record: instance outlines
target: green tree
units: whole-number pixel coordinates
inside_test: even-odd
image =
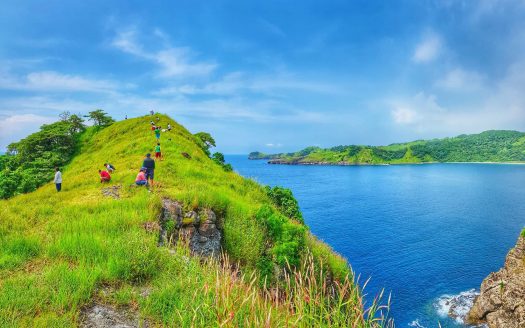
[[[216,146],[214,138],[208,133],[204,132],[199,132],[195,134],[196,137],[203,142],[208,149]]]
[[[11,143],[8,147],[8,153],[0,157],[0,198],[8,198],[21,193],[31,192],[52,178],[54,167],[64,165],[70,161],[76,149],[78,132],[84,131],[83,120],[77,115],[71,115],[66,112],[60,115],[61,120],[57,122],[41,126],[40,130],[17,142]]]
[[[97,126],[101,127],[103,126],[107,126],[113,123],[115,121],[110,116],[101,109],[96,109],[96,110],[89,112],[88,115],[83,116],[88,118],[88,120],[93,121],[94,125]]]
[[[204,132],[199,132],[193,135],[195,137],[198,144],[203,151],[210,157],[210,153],[209,149],[216,146],[215,141],[212,136],[208,133]]]
[[[272,189],[270,186],[266,186],[266,192],[269,197],[272,201],[280,210],[284,214],[288,217],[296,220],[303,223],[303,218],[299,208],[298,202],[294,197],[291,190],[289,189],[276,186]]]
[[[233,170],[233,166],[232,168],[231,164],[227,164],[225,163],[225,159],[223,154],[219,152],[216,152],[212,154],[211,158],[214,162],[222,167],[225,171],[229,172]]]
[[[67,122],[70,124],[70,129],[71,133],[76,133],[83,132],[85,129],[84,121],[80,116],[76,114],[71,114],[73,115],[70,115]]]

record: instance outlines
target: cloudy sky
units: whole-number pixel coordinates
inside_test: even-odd
[[[215,136],[221,152],[244,153],[255,150],[274,152],[297,150],[309,145],[328,146],[343,144],[381,144],[478,132],[489,129],[513,129],[525,131],[525,0],[348,1],[106,1],[25,1],[3,0],[0,4],[0,149],[36,130],[42,124],[54,121],[63,110],[83,113],[100,107],[117,119],[142,115],[151,109],[169,114],[193,132],[206,131]]]

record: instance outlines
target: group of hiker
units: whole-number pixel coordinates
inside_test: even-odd
[[[152,158],[150,153],[147,153],[133,185],[140,186],[153,186],[155,166],[155,159]],[[159,160],[163,159],[161,150],[160,137],[161,132],[171,131],[172,128],[170,123],[167,124],[167,129],[163,129],[152,120],[151,122],[151,130],[154,132],[157,142],[154,148],[155,158]],[[111,181],[111,175],[116,169],[111,163],[104,163],[104,170],[98,170],[101,183],[107,183]],[[57,192],[61,192],[62,178],[62,174],[59,168],[56,166],[55,171],[54,183],[55,183]],[[149,113],[153,116],[155,112],[151,111]],[[157,116],[156,118],[157,122],[161,119]]]

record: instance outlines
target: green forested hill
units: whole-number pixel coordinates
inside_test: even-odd
[[[309,147],[294,153],[284,153],[271,155],[254,152],[249,155],[249,159],[269,159],[270,163],[283,164],[338,164],[343,165],[376,164],[391,164],[437,162],[525,162],[525,133],[516,131],[496,130],[490,130],[479,134],[463,135],[451,138],[427,140],[422,140],[406,143],[393,144],[386,146],[361,146],[357,145],[341,146],[325,149],[317,147]]]
[[[153,151],[156,142],[149,124],[150,116],[113,123],[106,127],[91,127],[77,136],[78,143],[72,156],[63,169],[62,191],[57,193],[52,183],[47,183],[33,192],[19,194],[7,200],[0,200],[0,327],[79,327],[88,315],[85,311],[97,304],[131,316],[151,327],[232,327],[337,326],[374,327],[386,325],[373,302],[363,305],[362,293],[345,261],[307,231],[290,191],[280,188],[265,188],[228,170],[217,155],[211,158],[203,142],[167,116],[159,115],[161,126],[171,122],[173,130],[160,135],[164,160],[156,163],[155,188],[131,187],[145,154]],[[186,245],[170,238],[167,246],[158,247],[159,229],[174,231],[174,221],[160,221],[166,199],[179,202],[185,211],[213,211],[216,215],[224,256],[218,261],[191,256]],[[98,171],[107,160],[117,168],[109,184],[100,184]],[[35,163],[29,163],[27,169],[35,169]],[[46,182],[52,179],[53,173],[51,169]],[[54,155],[55,148],[46,149]]]

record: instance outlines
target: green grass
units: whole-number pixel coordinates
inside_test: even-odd
[[[168,117],[161,115],[161,125],[171,123],[173,130],[160,136],[165,160],[157,163],[155,186],[150,194],[146,188],[130,188],[141,165],[145,153],[154,151],[155,140],[149,126],[149,116],[118,122],[102,130],[88,129],[81,137],[81,145],[77,155],[63,171],[63,190],[58,194],[50,183],[31,193],[0,202],[0,327],[69,327],[78,325],[82,308],[96,301],[133,311],[153,326],[248,326],[269,324],[273,326],[341,326],[370,327],[388,324],[381,317],[377,302],[366,306],[362,298],[362,292],[355,282],[346,261],[306,232],[295,235],[304,246],[299,251],[289,247],[297,241],[279,235],[274,241],[288,246],[280,254],[292,251],[298,256],[297,268],[289,268],[287,277],[273,273],[276,264],[285,262],[286,258],[274,256],[268,228],[255,217],[263,205],[274,207],[263,187],[232,172],[226,172],[206,156],[188,131]],[[175,254],[157,246],[158,234],[146,232],[142,225],[158,219],[161,209],[161,199],[165,197],[181,201],[187,208],[210,208],[217,214],[224,237],[223,247],[228,259],[222,262],[202,261],[190,256],[184,247],[177,247]],[[120,199],[104,197],[100,189],[109,186],[99,184],[98,171],[107,160],[117,168],[109,185],[120,185]],[[328,277],[335,278],[333,288],[344,286],[336,298],[322,282]],[[306,275],[318,277],[315,289],[307,291],[312,303],[304,303],[305,288],[313,286],[311,280],[304,280]],[[282,230],[288,233],[301,224],[285,218]],[[190,160],[182,156],[182,151],[191,155]],[[143,296],[142,290],[149,290],[149,296]],[[265,276],[273,279],[265,284]]]

